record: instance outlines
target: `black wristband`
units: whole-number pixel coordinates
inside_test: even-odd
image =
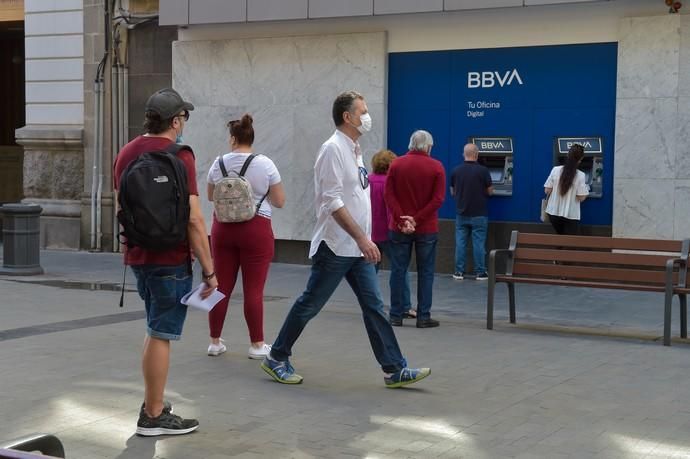
[[[208,275],[202,272],[202,278],[205,280],[209,280],[214,277],[215,277],[215,272],[213,272],[209,274]]]

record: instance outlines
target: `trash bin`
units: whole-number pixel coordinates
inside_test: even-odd
[[[31,204],[5,204],[0,207],[0,211],[3,221],[3,265],[0,269],[0,274],[7,275],[36,275],[44,272],[40,264],[39,240],[40,236],[40,216],[42,209],[39,205]]]

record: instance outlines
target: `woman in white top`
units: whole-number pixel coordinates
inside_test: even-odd
[[[274,254],[274,237],[271,225],[272,207],[283,208],[285,201],[285,194],[280,175],[273,161],[264,155],[257,155],[251,162],[244,175],[251,185],[256,203],[262,202],[256,214],[251,220],[234,223],[220,223],[214,214],[211,235],[211,246],[219,290],[227,296],[209,312],[210,343],[207,354],[214,357],[227,351],[221,336],[230,298],[240,269],[242,273],[244,304],[244,313],[249,331],[251,345],[248,352],[248,358],[261,359],[270,351],[270,345],[265,344],[263,333],[263,292],[270,264]],[[251,152],[254,139],[253,119],[248,113],[240,119],[228,122],[230,134],[230,152],[221,156],[226,171],[240,171]],[[223,177],[217,158],[209,169],[207,190],[208,198],[212,202],[215,186]]]
[[[589,191],[584,172],[577,169],[584,156],[584,148],[578,144],[573,144],[569,150],[565,164],[553,168],[544,185],[548,201],[546,212],[553,227],[557,234],[577,235],[579,230],[580,210],[580,203],[587,198]]]

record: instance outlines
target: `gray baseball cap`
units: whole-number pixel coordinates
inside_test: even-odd
[[[171,119],[177,115],[183,110],[188,111],[188,112],[194,110],[194,106],[191,103],[184,101],[178,92],[171,88],[164,88],[151,95],[146,103],[145,108],[146,111],[151,111],[158,114],[163,120]]]

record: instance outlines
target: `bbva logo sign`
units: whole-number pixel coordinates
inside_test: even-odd
[[[508,86],[514,83],[520,85],[524,85],[523,81],[516,68],[504,72],[494,71],[472,72],[468,72],[467,77],[467,87],[471,89],[474,88],[490,88],[497,85],[500,87]]]
[[[502,150],[506,148],[506,146],[503,141],[480,141],[479,144],[479,148],[483,151]]]

